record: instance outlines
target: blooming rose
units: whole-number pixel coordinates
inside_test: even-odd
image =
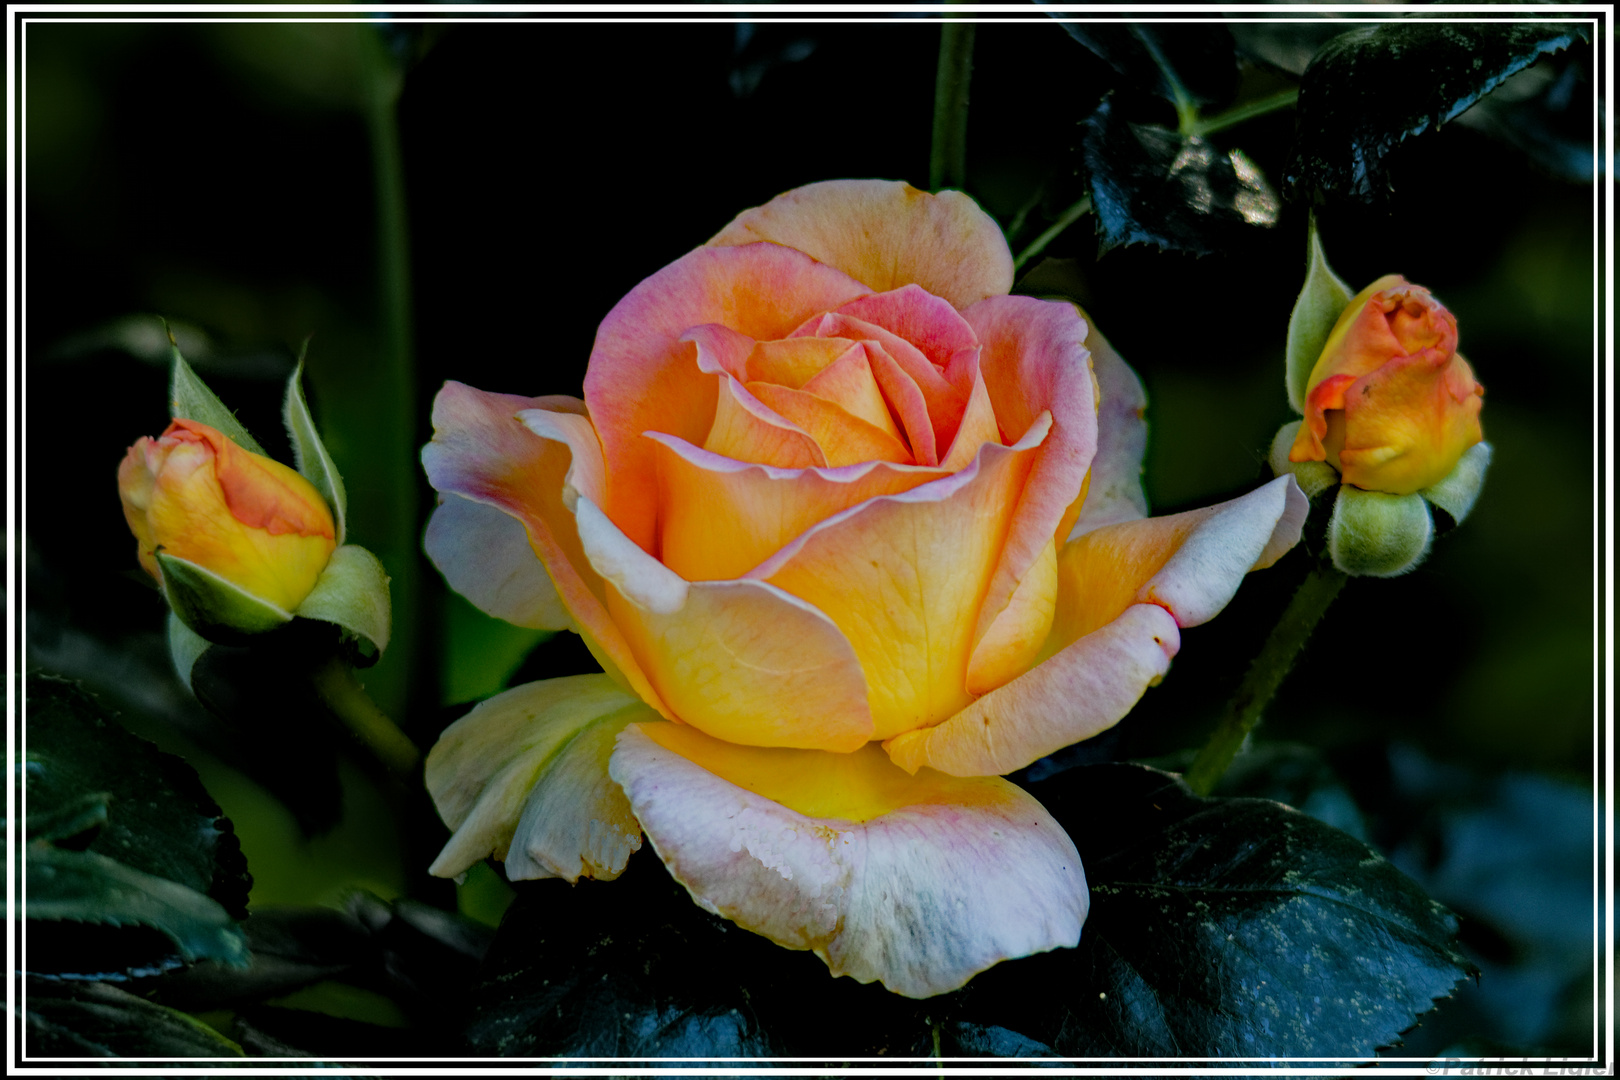
[[[118,483],[126,520],[137,539],[140,564],[162,585],[165,580],[157,555],[182,560],[287,613],[307,598],[337,546],[333,515],[319,492],[295,470],[241,447],[214,427],[187,419],[175,419],[158,439],[141,438],[131,447],[119,468]]]
[[[1377,280],[1355,297],[1340,315],[1308,379],[1304,417],[1288,457],[1291,462],[1326,461],[1338,470],[1345,482],[1362,489],[1404,495],[1428,488],[1449,476],[1465,452],[1483,439],[1479,418],[1483,392],[1466,360],[1456,352],[1458,337],[1455,317],[1426,290],[1394,274]]]
[[[1000,775],[1108,728],[1164,673],[1186,627],[1216,615],[1249,569],[1270,564],[1297,540],[1306,502],[1290,477],[1208,510],[1147,520],[1138,477],[1145,438],[1140,383],[1072,305],[1009,295],[1013,264],[997,225],[961,193],[926,194],[899,182],[835,181],[802,187],[741,215],[714,238],[636,286],[601,323],[585,380],[585,399],[513,397],[449,383],[437,398],[424,466],[443,499],[428,528],[427,550],[453,586],[489,612],[525,625],[577,630],[606,672],[522,686],[484,702],[446,732],[428,760],[427,783],[454,834],[432,869],[451,876],[492,852],[514,877],[616,877],[644,834],[697,903],[789,947],[815,950],[833,971],[916,997],[948,991],[999,960],[1077,943],[1089,901],[1076,849],[1042,806]]]

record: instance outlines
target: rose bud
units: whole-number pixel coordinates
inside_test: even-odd
[[[1466,360],[1456,352],[1458,335],[1455,317],[1426,290],[1397,275],[1386,275],[1362,291],[1339,316],[1308,379],[1304,418],[1287,459],[1293,462],[1326,461],[1338,470],[1344,482],[1366,490],[1406,496],[1445,480],[1468,449],[1483,440],[1479,418],[1483,392]]]
[[[175,419],[161,437],[138,439],[121,464],[118,480],[126,520],[137,539],[140,564],[160,583],[177,614],[196,631],[215,640],[231,631],[259,632],[283,623],[312,590],[336,547],[333,512],[313,485],[291,468],[244,449],[215,428],[187,419]]]
[[[1289,399],[1305,419],[1283,425],[1272,444],[1271,464],[1277,474],[1291,473],[1311,498],[1333,491],[1327,546],[1334,565],[1346,574],[1388,577],[1411,571],[1426,556],[1433,538],[1432,503],[1460,523],[1478,496],[1491,455],[1479,421],[1483,392],[1466,360],[1457,353],[1458,333],[1455,317],[1426,290],[1395,274],[1380,278],[1354,297],[1327,265],[1314,225],[1310,234],[1307,278],[1290,322],[1286,367]]]

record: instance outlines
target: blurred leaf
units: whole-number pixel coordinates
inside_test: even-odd
[[[235,917],[244,916],[251,880],[232,827],[186,763],[123,729],[96,700],[70,682],[38,674],[29,677],[26,702],[27,794],[31,816],[48,813],[100,791],[109,795],[106,825],[85,850],[124,863],[133,870],[169,880],[213,898]]]
[[[170,392],[171,415],[176,418],[190,419],[215,428],[249,451],[263,455],[265,451],[236,418],[234,413],[205,385],[186,362],[177,347],[171,347],[172,369]]]
[[[736,24],[732,60],[728,78],[732,94],[739,99],[752,95],[769,72],[776,68],[803,61],[813,54],[817,46],[816,39],[806,33],[806,27],[786,24],[740,22]]]
[[[1090,884],[1092,905],[1080,946],[1001,965],[971,981],[948,1019],[1020,1032],[1064,1056],[1364,1056],[1392,1042],[1472,969],[1455,947],[1456,920],[1404,875],[1359,841],[1301,813],[1267,800],[1196,798],[1172,775],[1133,765],[1095,765],[1070,770],[1030,787],[1077,842]]]
[[[1103,251],[1126,244],[1145,243],[1168,249],[1207,255],[1241,239],[1248,226],[1274,226],[1280,211],[1280,202],[1256,167],[1239,150],[1224,153],[1202,136],[1183,136],[1163,127],[1127,122],[1118,112],[1113,98],[1105,100],[1086,122],[1082,153],[1090,183]]]
[[[1288,19],[1228,23],[1227,27],[1240,54],[1260,64],[1294,76],[1301,76],[1320,47],[1344,32],[1345,25],[1342,17],[1314,17],[1292,12]]]
[[[929,1055],[936,1044],[941,1055],[1050,1056],[1362,1056],[1393,1041],[1470,969],[1453,945],[1455,920],[1362,842],[1282,805],[1259,799],[1205,799],[1191,796],[1174,776],[1136,765],[1079,766],[1029,786],[1074,837],[1091,883],[1092,908],[1079,947],[1001,963],[953,993],[918,1002],[827,974],[819,959],[779,947],[698,908],[652,856],[638,852],[623,877],[611,883],[522,882],[469,1000],[467,1037],[479,1053],[573,1057]]]
[[[1218,23],[1180,25],[1156,23],[1088,22],[1062,22],[1068,34],[1120,73],[1131,87],[1156,95],[1178,107],[1221,105],[1231,100],[1239,81],[1234,41],[1227,27]]]
[[[187,1058],[192,1057],[243,1057],[241,1047],[196,1019],[102,983],[68,983],[29,978],[23,1003],[27,1052],[32,1056]]]
[[[1384,160],[1397,143],[1453,120],[1512,75],[1545,55],[1565,48],[1584,36],[1586,30],[1574,24],[1433,21],[1410,19],[1354,29],[1323,46],[1303,75],[1298,106],[1298,141],[1285,180],[1291,194],[1318,202],[1331,198],[1353,198],[1367,203],[1391,191]],[[1424,74],[1414,78],[1414,63]]]
[[[185,962],[208,958],[235,965],[247,962],[247,946],[240,930],[218,902],[193,889],[138,870],[94,852],[59,849],[42,840],[29,843],[25,863],[28,919],[149,927],[164,934]],[[42,947],[36,939],[30,952],[30,966],[34,972],[105,978],[112,973],[93,955],[64,967],[60,951]]]
[[[1584,66],[1585,55],[1567,53],[1517,73],[1459,118],[1459,122],[1515,146],[1545,171],[1570,183],[1592,183],[1597,157],[1593,143],[1593,98],[1590,75]]]
[[[1355,294],[1328,266],[1313,214],[1308,225],[1308,246],[1306,278],[1289,318],[1285,358],[1286,388],[1289,404],[1302,415],[1309,378],[1337,319]]]
[[[355,545],[345,545],[335,550],[311,592],[293,612],[300,617],[333,623],[343,631],[342,639],[348,659],[358,667],[376,662],[388,645],[391,627],[391,610],[388,575],[378,558],[365,548]]]
[[[273,908],[254,912],[242,925],[252,955],[248,964],[239,968],[204,962],[148,981],[142,987],[153,999],[167,1005],[194,1011],[234,1007],[240,1003],[277,997],[327,979],[345,978],[377,957],[370,933],[353,915],[326,908]]]
[[[214,645],[195,662],[191,680],[197,700],[231,731],[231,744],[242,751],[244,768],[292,811],[306,837],[325,833],[337,823],[342,812],[342,792],[339,779],[336,735],[340,726],[311,684],[311,660],[299,646],[308,632],[320,631],[320,640],[309,648],[330,650],[335,629],[319,622],[296,623],[248,648]]]
[[[332,510],[335,526],[335,542],[341,546],[345,541],[347,498],[342,479],[321,438],[309,409],[302,385],[304,361],[301,354],[296,369],[288,381],[284,403],[284,416],[298,471],[315,486]]]

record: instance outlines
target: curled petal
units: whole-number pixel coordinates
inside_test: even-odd
[[[451,494],[444,496],[428,522],[423,548],[453,589],[485,612],[519,626],[551,630],[576,630],[576,624],[531,546],[522,523],[501,509]]]
[[[866,673],[876,738],[942,721],[968,703],[966,675],[978,605],[1004,545],[1010,515],[1051,422],[1043,416],[1016,446],[984,445],[973,463],[960,472],[900,494],[879,496],[817,524],[747,575],[780,587],[826,613],[848,638]]]
[[[827,465],[835,468],[874,460],[908,464],[912,462],[911,454],[893,432],[892,423],[888,431],[856,416],[838,404],[803,390],[795,390],[767,383],[752,383],[746,388],[762,403],[812,437],[824,456]]]
[[[584,675],[527,684],[491,697],[446,729],[426,760],[425,782],[440,814],[454,833],[429,870],[437,876],[454,877],[488,855],[505,861],[509,878],[615,878],[641,843],[639,827],[620,788],[606,774],[614,737],[630,722],[655,718],[651,710],[601,675]]]
[[[650,445],[641,435],[659,430],[701,446],[715,416],[716,380],[692,363],[691,347],[683,338],[691,328],[718,323],[756,341],[783,338],[814,313],[827,311],[867,291],[858,281],[797,251],[773,244],[749,244],[738,247],[705,247],[694,250],[640,283],[613,308],[598,330],[583,387],[602,445],[609,485],[601,508],[644,550],[651,550],[655,531],[655,485]]]
[[[674,725],[651,723],[625,729],[610,766],[662,860],[701,906],[789,948],[813,950],[832,971],[915,998],[945,993],[1000,960],[1076,945],[1089,905],[1078,854],[1064,832],[1032,797],[997,777],[952,778],[929,772],[912,778],[891,765],[875,746],[849,754],[734,747]]]
[[[810,434],[763,403],[743,384],[729,375],[721,375],[712,427],[702,445],[705,450],[737,461],[754,462],[779,468],[794,469],[827,465],[826,455]],[[663,434],[648,431],[649,436]]]
[[[1155,604],[1167,609],[1180,627],[1196,626],[1214,617],[1233,596],[1245,573],[1268,566],[1297,543],[1309,504],[1292,476],[1284,475],[1237,499],[1182,514],[1143,519],[1102,527],[1069,542],[1059,553],[1059,593],[1049,652],[1104,626],[1134,604]]]
[[[1010,638],[1018,638],[1027,607],[1008,610],[1026,577],[1035,569],[1049,543],[1065,539],[1079,511],[1077,493],[1082,491],[1097,448],[1097,397],[1086,345],[1087,326],[1074,306],[1024,297],[995,297],[973,306],[963,313],[983,344],[981,371],[1002,432],[1023,430],[1044,412],[1051,415],[1051,431],[1036,455],[1012,518],[1012,526],[978,614],[974,640],[993,652]],[[1005,612],[1012,625],[992,629]]]
[[[984,298],[1009,292],[1013,281],[1012,256],[997,224],[967,196],[954,190],[932,195],[900,182],[873,180],[834,180],[802,186],[742,214],[708,242],[712,245],[733,245],[765,240],[793,248],[836,267],[879,292],[915,284],[961,308]]]
[[[911,773],[925,766],[953,775],[969,776],[1008,773],[1073,743],[1093,736],[1122,720],[1149,687],[1160,681],[1181,643],[1175,620],[1166,610],[1152,603],[1130,606],[1110,623],[1071,643],[1031,671],[976,700],[962,712],[934,728],[906,733],[883,744],[894,762]]]
[[[435,490],[501,509],[521,522],[534,549],[587,646],[608,674],[658,708],[657,698],[605,606],[606,588],[580,547],[572,513],[564,501],[565,487],[594,485],[591,478],[601,476],[600,452],[579,399],[563,397],[528,398],[485,392],[449,381],[435,398],[433,412],[434,438],[421,452],[424,467]],[[446,542],[438,548],[447,577],[464,578],[485,572],[476,559],[477,547]],[[547,414],[524,422],[517,419],[520,412]],[[537,437],[536,426],[550,432],[552,437]]]
[[[647,437],[655,443],[659,490],[660,561],[688,581],[733,579],[744,575],[812,526],[876,496],[901,493],[948,474],[943,470],[874,462],[837,469],[781,469],[735,461],[657,432]]]
[[[1070,539],[1100,526],[1147,517],[1148,506],[1141,482],[1148,430],[1144,417],[1148,400],[1140,379],[1101,335],[1092,319],[1081,312],[1090,329],[1085,344],[1090,352],[1099,395],[1097,450],[1090,469],[1087,492]]]
[[[609,583],[609,607],[632,646],[640,665],[674,716],[717,737],[741,744],[851,750],[873,737],[865,680],[855,653],[836,625],[816,608],[774,586],[757,581],[688,582],[634,545],[595,504],[582,497],[577,504],[580,538],[592,564]]]

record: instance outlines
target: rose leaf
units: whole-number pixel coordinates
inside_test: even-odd
[[[21,773],[25,786],[31,970],[42,973],[110,975],[163,968],[203,956],[239,961],[245,948],[233,920],[244,916],[251,879],[234,832],[189,766],[121,727],[97,700],[69,681],[33,674],[26,690],[26,758]]]
[[[179,1058],[244,1056],[241,1047],[205,1024],[181,1012],[148,1001],[104,983],[63,982],[30,977],[26,984],[26,996],[20,1003],[26,1016],[25,1039],[28,1053],[35,1056]]]
[[[1272,226],[1278,221],[1280,200],[1253,163],[1240,151],[1223,152],[1201,136],[1184,136],[1164,127],[1128,122],[1120,113],[1113,98],[1106,99],[1087,120],[1081,152],[1090,183],[1102,251],[1136,242],[1203,255],[1231,245],[1248,226]]]
[[[1029,787],[1077,841],[1089,882],[1092,906],[1079,946],[991,968],[960,992],[945,1025],[946,1043],[967,1053],[995,1028],[1006,1028],[1062,1056],[1293,1057],[1359,1058],[1391,1044],[1474,968],[1455,947],[1456,918],[1364,843],[1305,814],[1266,799],[1194,797],[1175,776],[1142,766],[1114,764],[1077,767]]]
[[[1317,53],[1303,75],[1297,109],[1299,138],[1284,181],[1291,195],[1320,202],[1332,196],[1370,202],[1392,191],[1386,168],[1387,157],[1399,143],[1455,119],[1515,73],[1585,37],[1585,29],[1573,23],[1449,22],[1410,19],[1354,29],[1331,40]],[[1426,74],[1414,80],[1414,64]]]

